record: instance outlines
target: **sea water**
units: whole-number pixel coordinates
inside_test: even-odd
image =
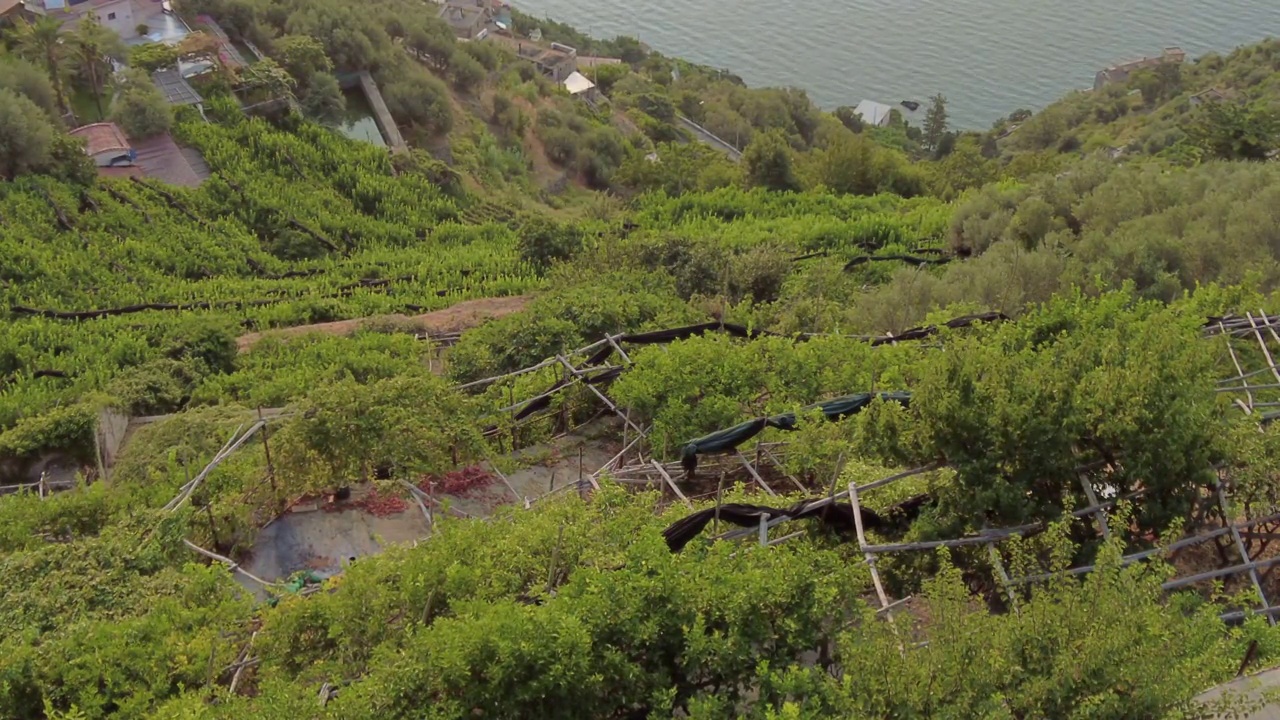
[[[828,109],[869,99],[891,104],[945,94],[954,127],[981,129],[1018,108],[1038,109],[1072,90],[1091,87],[1095,73],[1107,65],[1158,54],[1167,46],[1178,46],[1194,57],[1210,51],[1221,52],[1280,33],[1280,0],[515,0],[515,5],[527,13],[568,23],[595,37],[634,36],[663,53],[734,72],[753,86],[789,85],[804,88],[815,102]]]

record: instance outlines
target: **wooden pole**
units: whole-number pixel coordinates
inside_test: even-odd
[[[1231,534],[1242,561],[1246,566],[1253,562],[1246,549],[1238,530],[1229,514],[1223,484],[1220,480],[1216,488],[1218,503],[1224,522],[1230,529]],[[1271,606],[1265,593],[1256,567],[1249,567],[1248,572],[1261,602],[1261,607],[1264,612]],[[1268,622],[1274,626],[1276,622],[1274,616],[1267,614]]]
[[[749,461],[739,450],[735,450],[736,455],[749,473],[762,488],[770,495],[776,496],[776,494],[763,479]]]
[[[1261,326],[1255,323],[1254,316],[1250,313],[1246,313],[1246,317],[1259,343],[1267,362],[1278,382],[1280,382],[1280,368],[1277,368],[1274,360],[1267,345],[1264,337],[1261,331],[1265,325]]]
[[[1224,333],[1224,337],[1229,355],[1237,371],[1241,383],[1245,390],[1248,400],[1248,408],[1246,408],[1246,414],[1251,414],[1250,411],[1255,405],[1255,399],[1249,385],[1242,367],[1232,345],[1232,336]],[[1219,321],[1219,327],[1222,328],[1222,323]]]
[[[851,482],[848,486],[848,490],[858,543],[863,550],[876,593],[881,605],[880,610],[886,617],[896,637],[897,632],[892,613],[890,609],[891,605],[889,601],[877,569],[875,556],[870,550],[866,540],[860,510],[857,485]],[[905,649],[899,637],[898,645],[899,653],[905,657]]]
[[[718,480],[716,494],[716,500],[713,530],[713,535],[719,535],[719,527],[720,511],[722,503],[722,496],[723,486],[726,475],[722,470]]]
[[[1083,473],[1078,473],[1077,476],[1081,486],[1091,506],[1098,507],[1095,517],[1104,540],[1109,539],[1110,535],[1106,514],[1099,504],[1098,500],[1090,482]]]
[[[851,502],[856,535],[859,546],[864,552],[864,557],[869,569],[875,591],[881,603],[882,610],[890,605],[885,592],[876,566],[874,554],[867,548],[871,547],[866,541],[863,525],[860,513],[860,506],[858,498],[858,489],[854,483],[849,483],[848,488],[849,497]]]
[[[272,489],[274,501],[278,501],[279,497],[278,489],[275,481],[274,470],[269,447],[268,432],[260,404],[257,409],[257,413],[258,419],[262,426],[262,436],[265,458],[267,466],[267,475]]]
[[[673,490],[676,495],[688,508],[692,509],[692,504],[679,488],[672,478],[657,460],[651,460],[652,465],[656,468],[668,486]]]
[[[632,360],[616,340],[620,337],[620,335],[615,335],[608,338],[609,343],[620,356],[627,365],[631,364]]]
[[[236,691],[241,675],[244,669],[249,666],[246,662],[247,656],[251,649],[258,632],[254,631],[240,656],[240,658],[237,662],[238,666],[232,679],[229,690],[230,694],[234,695]]]
[[[217,466],[238,449],[257,431],[266,425],[260,421],[252,427],[243,435],[236,439],[234,434],[227,444],[196,477],[188,482],[176,497],[165,506],[165,510],[176,511],[181,505],[194,491],[199,485]]]
[[[592,392],[615,414],[622,419],[627,426],[637,433],[642,435],[645,433],[627,417],[617,406],[590,383],[582,383]],[[573,375],[581,381],[580,375],[563,356],[557,354],[557,358],[569,371]]]
[[[1013,584],[1005,568],[1001,557],[994,542],[987,544],[989,558],[1005,590],[1010,603],[1010,607],[1016,614],[1020,613]]]
[[[562,524],[559,529],[557,541],[552,554],[546,589],[549,594],[552,591],[562,542],[564,533],[564,525]]]
[[[778,458],[773,453],[768,447],[762,449],[765,456],[775,467],[778,471],[783,473],[801,492],[806,492],[807,488],[801,483],[791,474],[787,472],[784,466]]]
[[[830,507],[834,505],[834,500],[837,486],[843,469],[844,459],[844,451],[839,454],[835,472],[833,474],[833,478],[829,493],[827,506],[823,508],[823,513],[822,518],[824,523],[829,513]]]

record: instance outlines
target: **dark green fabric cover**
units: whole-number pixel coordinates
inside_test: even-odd
[[[681,448],[681,463],[686,470],[692,472],[696,467],[698,454],[722,452],[733,449],[761,432],[768,426],[787,431],[796,430],[797,414],[789,412],[773,416],[757,418],[689,441]],[[905,407],[910,405],[911,393],[906,391],[861,393],[844,396],[805,407],[802,412],[818,408],[829,421],[840,420],[864,410],[874,399],[897,402]]]

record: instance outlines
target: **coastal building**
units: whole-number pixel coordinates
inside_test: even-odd
[[[517,53],[519,57],[534,64],[543,75],[548,77],[558,83],[563,83],[569,76],[577,71],[577,52],[575,48],[559,43],[552,43],[548,46],[527,42],[517,42]]]
[[[458,38],[464,40],[482,39],[486,33],[488,24],[492,18],[492,10],[490,4],[484,0],[447,0],[441,5],[438,16],[448,24]]]
[[[858,115],[867,126],[876,127],[884,127],[889,124],[893,108],[885,104],[870,100],[862,100],[854,109],[854,114]]]
[[[86,153],[97,166],[99,175],[110,177],[145,177],[159,180],[169,184],[196,188],[212,174],[198,150],[178,145],[170,133],[164,133],[141,140],[129,141],[120,127],[112,123],[103,122],[82,126],[70,131],[69,135],[84,139]]]
[[[115,33],[129,45],[151,42],[175,43],[190,32],[183,21],[166,8],[170,3],[151,0],[22,0],[22,15],[32,20],[48,17],[58,20],[69,30],[90,14],[94,15],[100,24]],[[7,5],[7,0],[0,0],[0,11]]]
[[[0,27],[4,27],[6,23],[15,21],[22,15],[24,10],[22,0],[0,0]]]
[[[1106,68],[1098,72],[1095,77],[1094,90],[1100,90],[1110,84],[1123,83],[1127,82],[1133,73],[1143,69],[1154,68],[1164,64],[1180,64],[1185,61],[1186,53],[1179,47],[1168,47],[1163,50],[1161,55],[1156,57],[1146,57]]]
[[[65,0],[24,0],[24,9],[30,15],[36,17],[48,17],[60,20],[67,24],[76,24],[84,17],[90,14],[95,15],[100,24],[127,39],[137,35],[136,29],[140,21],[135,15],[134,0],[85,0],[69,2]]]
[[[1240,96],[1238,92],[1233,89],[1227,88],[1210,88],[1194,95],[1188,99],[1192,107],[1196,107],[1209,102],[1226,102],[1237,100]]]
[[[579,55],[577,58],[577,66],[579,70],[589,68],[606,65],[615,65],[620,64],[624,61],[618,58],[594,56],[587,56]]]
[[[121,129],[113,123],[103,122],[83,126],[70,130],[69,135],[85,140],[85,152],[94,162],[97,167],[133,166],[137,156]]]
[[[578,71],[573,71],[562,83],[563,86],[570,95],[576,98],[583,99],[589,102],[595,102],[599,96],[598,86]]]

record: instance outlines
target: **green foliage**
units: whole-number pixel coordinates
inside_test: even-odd
[[[1189,512],[1194,497],[1216,478],[1210,469],[1226,451],[1227,425],[1212,391],[1215,351],[1198,340],[1204,319],[1151,303],[1135,303],[1127,293],[1114,293],[1096,301],[1061,299],[1028,314],[1017,323],[998,326],[987,333],[948,340],[948,351],[931,357],[913,386],[912,414],[918,418],[920,451],[924,457],[944,457],[956,470],[956,485],[943,502],[962,519],[984,518],[997,526],[1009,526],[1062,513],[1064,498],[1077,497],[1077,467],[1096,461],[1112,468],[1094,480],[1122,495],[1143,486],[1150,494],[1136,519],[1141,527],[1158,531]]]
[[[745,181],[748,187],[760,187],[775,191],[796,190],[799,186],[793,172],[791,152],[784,135],[778,131],[763,134],[752,140],[743,153],[742,162]]]
[[[337,79],[328,73],[316,72],[306,81],[304,90],[299,99],[302,110],[307,117],[313,118],[321,122],[331,122],[341,117],[346,108],[345,98],[342,93]]]
[[[935,195],[946,200],[958,199],[966,191],[984,186],[996,180],[999,174],[999,167],[996,161],[983,156],[976,142],[971,139],[963,138],[957,142],[950,153],[946,157],[930,166],[930,191]]]
[[[552,221],[540,218],[532,218],[521,227],[518,242],[521,259],[535,267],[544,271],[550,268],[552,264],[569,260],[581,251],[583,246],[583,236],[578,228],[568,225],[558,224]]]
[[[325,53],[325,47],[317,38],[303,35],[287,35],[273,41],[274,56],[277,63],[300,84],[308,84],[317,73],[329,73],[333,67],[332,61]]]
[[[52,163],[51,151],[54,135],[49,116],[33,101],[8,88],[0,88],[0,178],[12,180],[20,175],[46,170]]]
[[[382,91],[389,110],[400,120],[419,126],[432,133],[447,133],[453,126],[452,110],[449,105],[447,88],[439,81],[423,72],[417,72],[391,82]]]
[[[130,66],[139,68],[149,73],[159,70],[176,66],[178,59],[178,50],[172,46],[162,43],[146,43],[132,47],[129,52],[129,62]]]
[[[26,97],[42,109],[52,117],[58,115],[58,99],[48,74],[34,64],[15,57],[1,57],[0,62],[0,89],[7,89]]]
[[[99,116],[103,115],[102,95],[108,80],[113,71],[112,60],[124,60],[129,53],[120,36],[114,31],[105,27],[99,22],[96,14],[89,14],[70,32],[65,40],[71,62],[79,75],[79,79],[93,95]]]
[[[0,641],[0,710],[15,717],[43,717],[43,710],[80,711],[87,718],[144,717],[155,704],[207,681],[210,656],[221,666],[234,660],[235,649],[219,633],[239,630],[250,615],[250,604],[222,571],[196,566],[182,567],[160,542],[178,543],[170,529],[157,533],[146,547],[137,547],[141,528],[136,524],[71,544],[47,544],[39,548],[6,554],[0,560],[6,574],[22,581],[22,589],[2,593],[5,606],[4,640]]]
[[[62,24],[59,19],[48,17],[39,17],[33,23],[20,18],[11,37],[14,50],[16,55],[42,68],[47,74],[59,109],[65,110],[67,106],[65,84],[66,76],[70,68],[67,47],[62,36]]]
[[[158,89],[149,82],[131,82],[114,99],[111,110],[111,119],[121,127],[130,139],[143,139],[168,131],[173,120],[171,107]]]
[[[822,149],[813,151],[806,159],[804,170],[808,185],[828,188],[834,192],[864,195],[872,195],[882,192],[892,192],[904,197],[911,197],[923,193],[922,181],[900,154],[878,145],[864,135],[841,132]]]
[[[231,115],[228,125],[193,123],[178,126],[184,143],[200,149],[219,177],[197,190],[169,188],[173,200],[141,185],[108,180],[87,189],[40,178],[5,185],[0,191],[0,248],[9,261],[0,270],[4,306],[81,311],[149,303],[210,303],[207,309],[143,312],[76,323],[39,317],[16,317],[0,325],[0,433],[17,422],[106,390],[117,405],[140,413],[181,409],[193,398],[202,404],[239,400],[276,406],[295,398],[311,384],[346,374],[376,376],[383,361],[400,371],[419,362],[419,345],[409,349],[401,360],[394,349],[370,344],[335,345],[317,357],[324,366],[288,366],[288,355],[261,368],[237,360],[235,338],[248,327],[259,329],[405,311],[410,306],[432,311],[469,297],[518,294],[536,285],[533,269],[520,260],[514,234],[502,224],[461,224],[452,175],[412,154],[390,159],[383,149],[344,140],[323,127],[301,123],[293,133]],[[326,259],[330,250],[317,237],[341,244],[342,255]],[[75,172],[87,162],[81,147],[73,143]],[[364,363],[358,356],[376,346],[378,351]],[[59,226],[58,213],[74,224],[69,230]]]
[[[661,143],[651,154],[636,150],[626,156],[614,177],[617,184],[637,192],[663,192],[673,197],[695,190],[710,190],[727,186],[736,181],[737,171],[732,164],[722,153],[698,143]]]
[[[471,54],[460,49],[454,52],[449,61],[449,73],[450,79],[455,88],[465,91],[473,92],[479,89],[486,76],[486,67]]]
[[[0,433],[0,457],[22,458],[31,456],[45,450],[70,450],[81,456],[88,456],[93,444],[92,438],[94,427],[96,410],[91,403],[87,402],[53,409],[41,415],[31,415],[21,418],[12,426]]]
[[[1083,580],[1066,576],[1021,594],[1017,612],[990,613],[946,556],[909,611],[880,617],[861,598],[870,589],[865,570],[849,556],[848,546],[805,537],[766,549],[732,543],[694,544],[678,555],[668,552],[658,532],[671,518],[652,513],[653,498],[607,484],[590,504],[568,496],[531,512],[507,511],[491,522],[445,520],[431,541],[361,560],[314,596],[285,596],[277,606],[258,610],[253,695],[218,693],[220,702],[208,704],[201,676],[211,651],[218,669],[232,664],[247,635],[248,607],[228,594],[230,582],[210,571],[190,570],[185,605],[171,600],[165,569],[149,585],[128,587],[160,598],[108,623],[99,607],[70,627],[45,633],[47,647],[38,654],[12,641],[0,668],[9,682],[6,709],[21,714],[48,702],[100,717],[107,700],[130,701],[121,711],[156,718],[422,717],[421,697],[432,697],[429,718],[465,715],[607,717],[642,711],[713,718],[839,717],[1069,713],[1086,707],[1105,717],[1159,717],[1192,710],[1191,698],[1200,688],[1232,675],[1248,637],[1274,643],[1274,631],[1254,617],[1241,632],[1227,634],[1212,605],[1161,592],[1164,565],[1121,567],[1116,540],[1102,550],[1098,570]],[[317,708],[313,686],[327,677],[348,678],[340,694]],[[1044,544],[1056,560],[1072,555],[1065,528],[1055,527]],[[1036,568],[1031,546],[1012,550],[1016,571]],[[904,636],[921,642],[903,652]],[[800,659],[818,649],[817,665]],[[173,674],[142,672],[153,665]],[[88,694],[105,686],[105,698]]]
[[[192,397],[195,403],[210,404],[230,400],[252,406],[279,407],[307,396],[313,389],[348,380],[363,384],[394,377],[425,374],[425,355],[430,352],[429,346],[405,334],[395,335],[364,331],[349,339],[318,334],[291,339],[287,341],[266,337],[236,360],[234,372],[206,377]]]
[[[934,627],[923,634],[929,645],[900,654],[901,632],[894,624],[873,621],[869,616],[840,639],[840,657],[846,661],[844,684],[824,678],[822,683],[841,688],[829,712],[849,717],[914,717],[940,713],[948,717],[1147,717],[1196,716],[1192,698],[1199,688],[1233,672],[1237,642],[1224,637],[1214,610],[1175,598],[1167,605],[1159,583],[1168,569],[1161,566],[1120,568],[1121,543],[1112,542],[1102,551],[1098,569],[1081,582],[1073,578],[1054,581],[1022,598],[1017,611],[996,615],[974,607],[960,572],[942,555],[942,572],[927,584],[922,612]],[[1056,532],[1060,555],[1071,555],[1064,529]]]
[[[1253,119],[1241,106],[1268,107],[1280,100],[1280,87],[1270,80],[1280,65],[1280,45],[1273,39],[1235,49],[1224,57],[1211,54],[1192,62],[1168,62],[1132,73],[1127,83],[1107,85],[1097,91],[1072,93],[1032,117],[1023,110],[996,124],[991,136],[1009,134],[998,143],[1006,153],[1033,150],[1073,154],[1116,149],[1131,155],[1177,157],[1188,164],[1197,158],[1184,156],[1191,147],[1204,147],[1206,157],[1242,157],[1234,151],[1247,149],[1252,142],[1264,139],[1265,111]],[[1192,127],[1201,135],[1190,147],[1180,142]],[[1223,104],[1219,110],[1206,110],[1206,105]]]
[[[169,359],[159,359],[125,369],[106,386],[105,392],[112,397],[115,405],[124,411],[135,416],[160,415],[177,411],[183,408],[189,400],[199,376],[199,369],[193,368],[190,364]]]
[[[523,311],[489,323],[466,334],[448,355],[450,376],[462,383],[527,367],[550,357],[597,341],[610,333],[670,326],[696,317],[687,305],[674,296],[669,283],[654,276],[614,270],[601,272],[591,277],[589,282],[569,283],[565,274],[551,277],[554,290],[538,297]]]
[[[939,149],[948,128],[948,118],[946,108],[947,101],[944,95],[939,94],[930,98],[930,106],[925,118],[922,129],[924,146],[928,149],[935,152]]]
[[[277,463],[281,477],[293,487],[300,490],[340,487],[372,479],[375,468],[389,467],[393,477],[404,479],[427,473],[441,473],[482,455],[484,443],[468,401],[438,378],[428,376],[386,378],[365,386],[352,380],[340,381],[308,396],[297,408],[298,416],[287,423],[277,436]]]
[[[888,354],[851,338],[826,337],[799,344],[788,338],[769,337],[742,343],[717,334],[647,349],[634,353],[635,366],[614,385],[613,397],[654,425],[650,435],[655,448],[669,454],[692,438],[760,416],[790,411],[829,397],[877,389],[899,389],[905,381],[893,361],[909,357],[910,350],[893,348]]]
[[[1277,139],[1280,134],[1280,115],[1268,108],[1259,104],[1244,106],[1229,103],[1209,102],[1201,106],[1198,112],[1190,118],[1185,128],[1189,142],[1200,150],[1206,158],[1229,160],[1265,160],[1280,143]]]

